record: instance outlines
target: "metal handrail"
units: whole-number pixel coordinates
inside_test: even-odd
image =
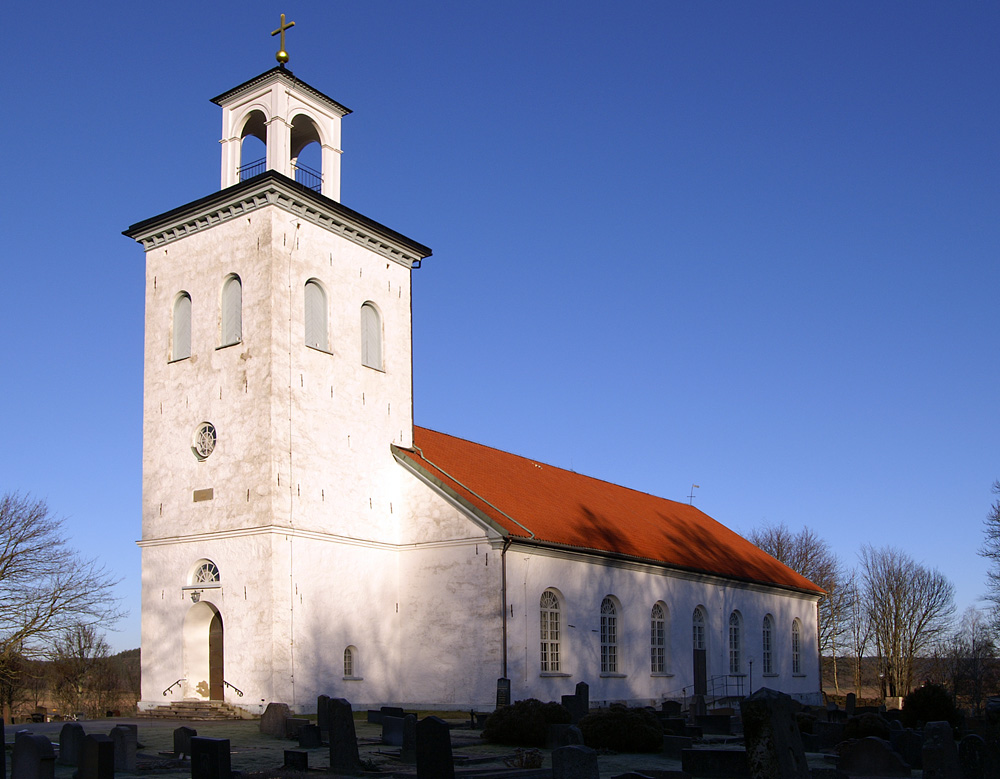
[[[163,692],[162,694],[165,698],[167,695],[173,688],[186,680],[185,678],[180,678],[173,683],[167,688]]]
[[[295,181],[317,192],[321,191],[322,183],[322,173],[300,163],[293,164],[294,177]]]
[[[240,697],[244,697],[244,692],[240,690],[230,683],[224,680],[223,683],[225,687],[229,687],[231,689]]]
[[[249,162],[241,165],[238,172],[240,182],[265,172],[266,158],[261,159]]]

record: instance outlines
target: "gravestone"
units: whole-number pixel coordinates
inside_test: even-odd
[[[441,719],[434,716],[428,716],[416,723],[416,771],[418,779],[454,779],[454,765],[449,726]]]
[[[924,779],[962,779],[958,751],[950,724],[946,722],[930,722],[925,725],[924,736],[924,745],[922,751],[923,773]]]
[[[108,733],[114,744],[114,767],[116,771],[134,772],[136,768],[136,754],[137,748],[136,731],[130,728],[117,725]]]
[[[761,688],[740,703],[748,763],[751,775],[756,779],[809,779],[809,770],[800,732],[796,722],[791,697],[786,694],[766,688]]]
[[[403,740],[403,717],[390,716],[383,714],[382,721],[381,743],[386,745],[395,746],[402,746]]]
[[[329,733],[329,705],[330,697],[326,695],[320,695],[317,699],[317,725],[322,733]]]
[[[286,738],[286,720],[290,715],[290,710],[288,705],[283,703],[275,703],[273,702],[268,704],[261,718],[259,729],[261,733],[282,738]]]
[[[904,729],[903,731],[890,731],[890,742],[892,747],[912,769],[922,769],[922,761],[923,735],[911,729]]]
[[[299,749],[306,749],[317,748],[322,746],[322,738],[320,729],[317,725],[310,723],[300,729],[298,735]]]
[[[981,736],[974,734],[968,734],[959,742],[959,759],[963,779],[994,779],[1000,775],[1000,763],[996,749],[987,743]]]
[[[82,755],[83,742],[86,734],[82,725],[76,722],[67,722],[61,728],[59,740],[59,754],[58,761],[60,765],[78,766]]]
[[[682,710],[682,706],[681,702],[674,700],[666,700],[661,703],[660,711],[669,717],[677,717],[681,715]]]
[[[387,716],[400,718],[401,719],[405,716],[405,712],[402,708],[398,707],[383,706],[379,709],[383,719]]]
[[[737,779],[751,776],[747,758],[747,753],[743,750],[703,748],[682,749],[681,757],[682,769],[690,775],[707,779]]]
[[[416,759],[416,724],[417,720],[416,715],[407,715],[403,718],[402,741],[400,753],[400,759],[402,762],[413,763]]]
[[[663,754],[670,759],[679,760],[681,759],[682,750],[692,748],[693,744],[693,739],[689,737],[664,735],[663,740]]]
[[[292,739],[297,739],[302,728],[310,724],[310,720],[305,718],[289,717],[285,719],[285,737]]]
[[[303,751],[291,750],[284,750],[284,768],[303,772],[308,771],[308,753]]]
[[[506,678],[497,678],[496,699],[496,706],[497,708],[511,704],[511,686],[510,679]]]
[[[197,731],[191,727],[182,726],[177,728],[173,731],[173,752],[175,759],[179,759],[191,756],[191,739],[197,735]]]
[[[26,731],[20,731],[15,736],[11,762],[11,779],[54,779],[55,769],[55,754],[52,744],[47,737],[30,733]]]
[[[688,714],[692,717],[707,716],[707,703],[704,695],[696,694],[692,696]]]
[[[576,745],[583,745],[584,743],[582,732],[577,726],[570,724],[553,724],[548,726],[546,748],[549,749],[554,749],[565,746]]]
[[[330,771],[350,771],[357,770],[360,766],[360,760],[351,704],[344,698],[333,698],[329,701],[330,723],[329,747],[330,751]]]
[[[819,743],[820,749],[832,748],[844,740],[843,735],[845,728],[844,723],[838,722],[824,722],[820,721],[813,724],[813,729]]]
[[[231,779],[231,767],[230,744],[229,739],[219,739],[200,737],[192,737],[191,742],[191,779]]]
[[[856,696],[854,692],[846,694],[845,713],[848,718],[854,716],[856,708]]]
[[[595,750],[581,745],[571,745],[556,749],[552,753],[552,779],[600,779],[597,755]]]
[[[115,768],[115,745],[112,737],[101,734],[86,735],[81,745],[78,764],[80,769],[73,776],[82,779],[113,779]]]
[[[845,742],[840,746],[837,769],[846,774],[860,774],[866,776],[893,777],[911,777],[910,768],[899,755],[892,751],[889,743],[877,737],[870,736],[864,738]]]
[[[586,682],[581,681],[576,684],[575,689],[575,694],[578,705],[584,716],[590,711],[589,686]]]

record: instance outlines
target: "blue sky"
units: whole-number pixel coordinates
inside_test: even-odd
[[[279,12],[296,22],[286,41],[293,73],[355,111],[344,120],[343,203],[435,250],[414,277],[415,416],[420,424],[673,499],[686,500],[695,482],[695,505],[741,532],[766,522],[812,527],[850,565],[862,543],[897,546],[952,579],[962,608],[983,594],[986,565],[976,554],[1000,465],[997,448],[1000,149],[1000,5],[983,3],[453,2],[193,3],[37,3],[21,6],[8,22],[2,203],[3,371],[1,487],[45,497],[80,550],[116,571],[130,616],[109,639],[115,650],[139,644],[143,255],[121,229],[219,189],[220,110],[208,99],[272,67]]]

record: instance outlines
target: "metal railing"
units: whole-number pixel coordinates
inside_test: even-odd
[[[262,173],[265,171],[266,161],[265,157],[260,159],[246,163],[240,166],[239,171],[239,180],[242,181],[246,180]]]
[[[180,678],[173,683],[167,688],[163,691],[162,695],[165,697],[175,687],[179,685],[187,679],[183,678]]]
[[[244,693],[236,687],[227,681],[223,680],[224,687],[230,688],[236,693],[238,697],[243,697]]]
[[[315,191],[320,192],[322,185],[322,173],[300,163],[292,166],[294,174],[295,181]]]

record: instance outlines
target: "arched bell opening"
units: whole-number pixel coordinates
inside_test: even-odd
[[[263,112],[255,110],[248,114],[241,133],[238,167],[240,182],[264,172],[266,168],[266,153],[267,133],[266,118]]]
[[[292,171],[296,181],[316,191],[322,191],[323,174],[322,165],[322,142],[317,124],[309,117],[303,114],[299,114],[293,120],[291,126],[291,142],[290,146]]]
[[[183,629],[183,644],[186,691],[185,697],[207,700],[224,700],[224,629],[221,614],[214,605],[203,600],[191,606],[185,617]]]

